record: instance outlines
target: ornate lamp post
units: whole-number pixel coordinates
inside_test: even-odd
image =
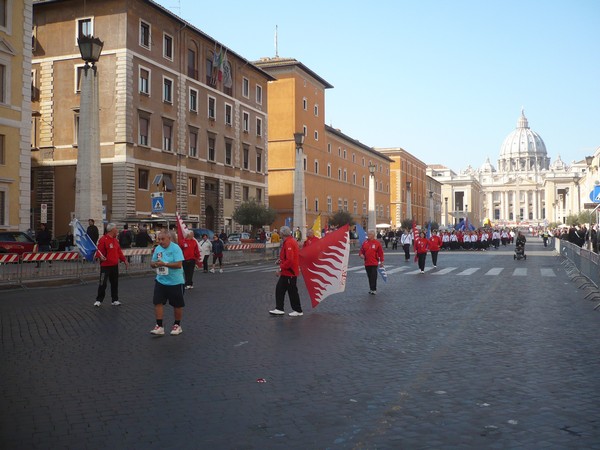
[[[447,227],[448,225],[448,197],[444,197],[445,207],[444,225]]]
[[[305,199],[304,167],[303,146],[305,136],[303,132],[298,132],[293,134],[296,147],[295,172],[294,175],[294,200],[293,223],[294,229],[299,226],[304,239],[306,236],[306,222]]]
[[[368,205],[368,230],[376,230],[376,223],[375,200],[375,176],[376,166],[373,164],[369,164],[368,168],[370,173],[369,180],[369,187],[368,194],[369,198]]]
[[[81,77],[80,110],[79,119],[78,150],[76,172],[75,217],[82,221],[94,219],[97,224],[101,224],[103,219],[102,200],[101,158],[99,128],[99,93],[96,63],[99,59],[103,44],[101,40],[92,36],[82,36],[78,40],[81,57],[86,62]]]

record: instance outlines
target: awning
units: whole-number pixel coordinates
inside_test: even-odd
[[[392,227],[391,224],[381,223],[376,225],[376,228],[390,228]]]

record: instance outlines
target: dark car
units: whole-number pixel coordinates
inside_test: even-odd
[[[215,233],[211,230],[206,229],[202,228],[193,228],[191,229],[194,233],[194,237],[198,240],[201,240],[203,234],[207,234],[208,238],[208,239],[212,241],[214,234]]]
[[[32,238],[27,234],[23,232],[11,231],[0,232],[0,253],[13,253],[22,254],[28,252],[34,252],[36,244],[33,238]]]

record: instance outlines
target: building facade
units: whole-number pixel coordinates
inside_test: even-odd
[[[74,210],[74,188],[77,157],[81,73],[84,65],[77,46],[77,37],[91,34],[104,42],[101,58],[96,65],[100,86],[100,135],[102,162],[102,186],[97,187],[102,198],[105,221],[134,223],[153,217],[172,219],[178,211],[190,225],[231,232],[240,228],[231,218],[236,205],[253,198],[268,205],[267,174],[267,82],[272,78],[250,62],[151,0],[120,1],[116,0],[51,0],[34,3],[33,91],[32,198],[35,221],[39,218],[41,204],[47,204],[49,220],[56,234],[65,232]],[[162,207],[151,196],[162,198]]]
[[[0,5],[0,230],[25,231],[30,228],[30,218],[31,150],[30,146],[31,136],[31,54],[32,4],[31,0],[1,0]]]
[[[256,65],[276,79],[268,83],[269,99],[269,185],[270,205],[278,212],[274,226],[280,226],[293,216],[295,151],[294,133],[301,132],[305,135],[303,147],[304,163],[306,222],[310,228],[319,215],[325,227],[327,217],[341,210],[349,212],[355,221],[367,227],[368,212],[369,166],[375,165],[375,210],[377,223],[389,223],[390,217],[389,199],[390,191],[390,158],[345,134],[340,130],[325,124],[325,90],[334,87],[302,63],[294,59],[275,57],[255,61]]]

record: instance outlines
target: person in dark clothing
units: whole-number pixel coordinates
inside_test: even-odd
[[[40,228],[36,234],[36,239],[38,247],[39,252],[51,252],[51,246],[52,236],[45,223],[40,224]],[[38,261],[36,264],[36,268],[40,267],[41,263]]]
[[[70,228],[66,235],[65,240],[65,251],[71,251],[75,249],[74,242],[74,236]]]
[[[92,240],[95,245],[98,241],[99,237],[99,231],[93,219],[89,219],[89,225],[86,231],[88,235]]]
[[[223,257],[224,245],[223,241],[215,234],[213,238],[212,245],[212,252],[213,256],[212,267],[210,271],[211,273],[215,273],[216,262],[219,261],[219,273],[223,273],[222,266],[222,261]]]
[[[132,232],[128,229],[128,225],[126,223],[123,227],[123,229],[119,234],[119,244],[122,249],[131,248],[131,246],[133,242],[133,236]]]
[[[152,239],[148,233],[145,227],[141,227],[139,231],[135,237],[135,245],[136,247],[145,248],[149,245],[148,244],[152,245],[153,244],[153,240]]]

